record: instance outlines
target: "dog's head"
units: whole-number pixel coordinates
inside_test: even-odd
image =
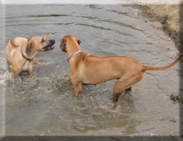
[[[67,52],[68,44],[69,42],[70,44],[70,46],[75,47],[76,45],[80,45],[81,41],[77,38],[76,37],[71,35],[66,35],[68,36],[64,36],[61,40],[60,43],[60,47],[62,51],[66,53]]]
[[[34,36],[29,39],[28,39],[26,51],[27,55],[30,55],[31,53],[31,51],[38,52],[53,50],[54,48],[54,46],[53,46],[55,42],[55,40],[48,40],[46,39],[49,34],[49,32],[47,33],[42,37],[40,37]]]

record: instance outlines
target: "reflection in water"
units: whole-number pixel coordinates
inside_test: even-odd
[[[146,73],[143,80],[132,88],[132,93],[124,93],[120,98],[118,103],[111,103],[113,85],[115,81],[111,81],[94,86],[85,85],[83,89],[83,94],[79,97],[73,97],[73,88],[70,79],[69,65],[66,60],[66,55],[61,51],[59,46],[61,38],[68,34],[74,35],[82,41],[81,48],[86,52],[97,55],[124,55],[133,56],[146,65],[163,66],[171,62],[176,58],[177,52],[173,42],[160,30],[161,26],[159,23],[150,23],[138,14],[136,10],[124,6],[82,5],[69,6],[61,5],[45,5],[29,6],[13,6],[9,5],[6,9],[6,43],[10,39],[16,36],[21,36],[27,38],[36,35],[42,35],[50,31],[48,38],[56,40],[55,50],[38,54],[37,57],[38,63],[35,67],[35,75],[29,77],[25,74],[15,79],[11,78],[5,65],[4,54],[0,52],[0,78],[6,79],[6,134],[9,135],[140,135],[148,135],[152,132],[157,135],[172,134],[166,131],[171,126],[172,130],[178,133],[178,122],[171,123],[172,119],[178,121],[178,105],[172,104],[168,97],[173,93],[178,93],[178,66],[174,66],[174,68],[163,72],[150,72]],[[0,46],[1,50],[4,50],[4,46]]]

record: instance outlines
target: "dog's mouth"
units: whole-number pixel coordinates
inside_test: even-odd
[[[54,46],[47,45],[49,46],[46,46],[43,48],[45,52],[46,51],[53,50],[54,48]]]
[[[55,48],[54,45],[55,41],[53,40],[51,40],[49,45],[48,45],[44,47],[43,48],[44,52],[45,51],[53,50]]]

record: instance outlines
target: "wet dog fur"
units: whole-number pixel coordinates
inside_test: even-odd
[[[140,81],[143,77],[143,73],[148,70],[162,70],[170,68],[172,66],[180,60],[181,56],[172,63],[166,66],[162,67],[154,67],[146,66],[140,63],[139,61],[132,57],[126,56],[97,56],[91,55],[83,51],[82,51],[70,59],[69,64],[70,62],[70,67],[71,79],[74,89],[74,94],[75,96],[79,96],[82,92],[82,84],[91,84],[93,85],[101,83],[107,81],[115,79],[118,81],[114,84],[113,91],[112,101],[114,102],[118,101],[118,99],[122,92],[126,90],[131,90],[132,85],[133,85]],[[67,35],[61,39],[60,46],[61,50],[66,53],[67,53],[68,58],[73,54],[78,51],[81,50],[80,45],[81,41],[75,37],[71,35]]]
[[[34,70],[34,64],[38,63],[37,62],[35,58],[35,55],[40,52],[46,51],[54,49],[54,46],[55,40],[48,40],[46,39],[49,34],[49,32],[42,37],[34,36],[28,39],[21,37],[16,37],[10,40],[7,45],[6,48],[5,52],[6,54],[6,58],[10,66],[10,70],[15,78],[17,76],[23,71],[28,71],[29,74],[33,74]]]

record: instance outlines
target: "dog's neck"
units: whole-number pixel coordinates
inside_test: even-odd
[[[30,50],[30,55],[27,54],[26,51],[27,46],[23,47],[21,47],[21,50],[20,50],[23,58],[28,61],[31,62],[33,59],[36,53],[35,51],[35,53],[31,51]]]
[[[67,49],[66,47],[67,56],[68,58],[73,54],[79,50],[81,50],[79,47],[71,45],[68,45]]]
[[[81,50],[79,50],[77,54],[78,55],[73,56],[69,61],[70,64],[74,63],[79,60],[83,60],[87,59],[87,57],[91,56],[91,55]]]
[[[73,53],[73,54],[69,56],[67,60],[68,62],[76,55],[82,51],[80,50],[77,51]]]

